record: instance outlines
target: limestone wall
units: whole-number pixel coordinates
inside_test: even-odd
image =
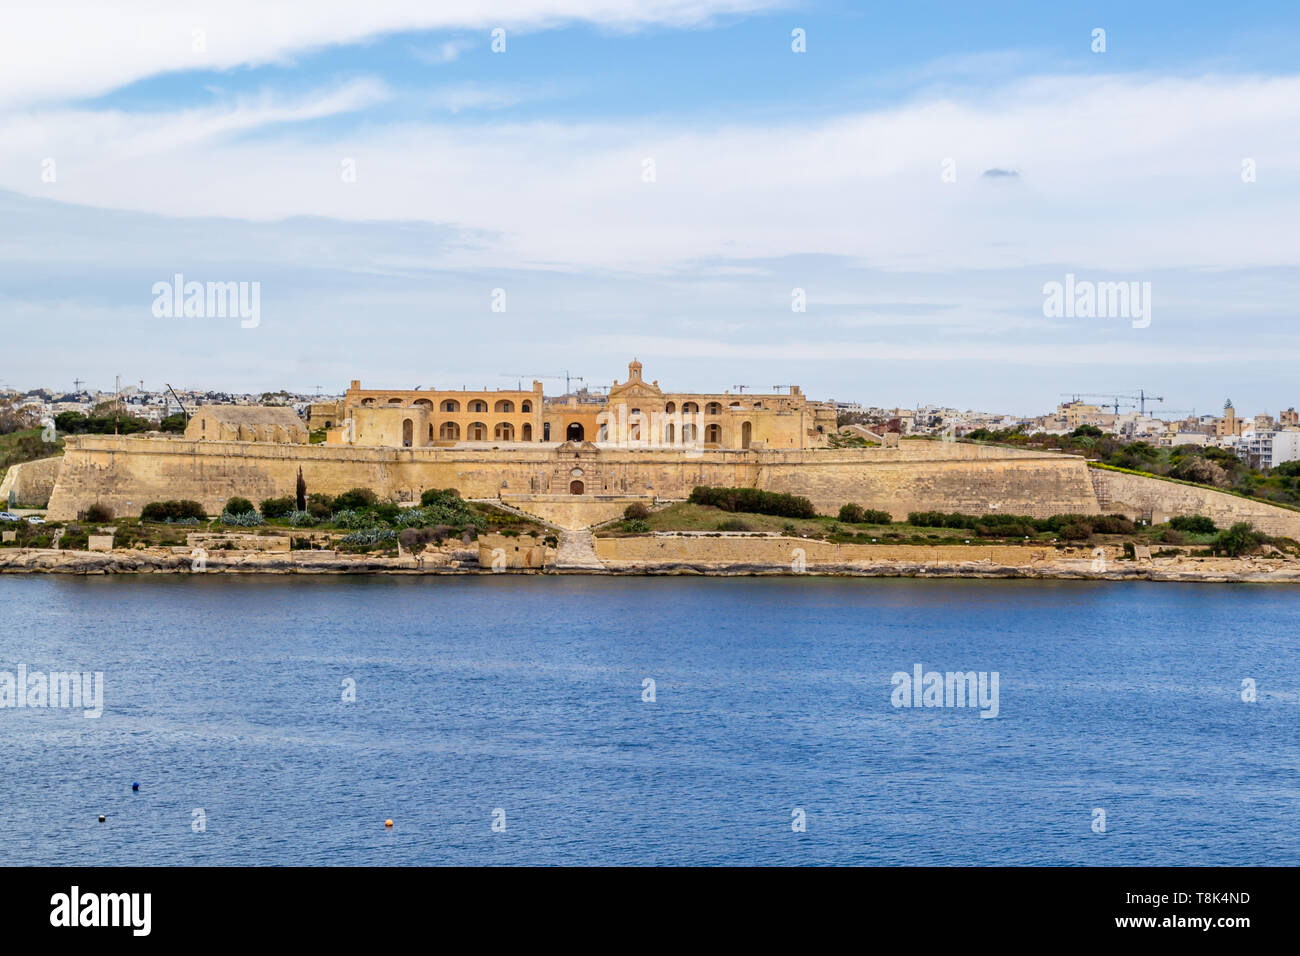
[[[887,562],[918,564],[936,563],[986,562],[999,566],[1023,566],[1046,560],[1053,549],[1009,545],[971,546],[956,545],[934,546],[841,544],[800,538],[735,535],[705,536],[644,535],[628,537],[597,537],[595,547],[600,560],[615,563],[680,563],[694,565],[750,565],[796,569],[800,562],[809,570],[822,566]]]
[[[1154,523],[1163,522],[1176,515],[1203,515],[1212,519],[1221,529],[1240,521],[1249,522],[1257,529],[1271,535],[1285,536],[1300,540],[1300,512],[1202,487],[1099,469],[1088,469],[1101,507],[1107,513],[1122,513],[1133,518],[1148,518]]]
[[[212,514],[233,494],[253,500],[293,495],[299,466],[309,493],[337,494],[354,487],[368,487],[384,498],[413,502],[424,489],[456,487],[466,498],[565,493],[579,480],[584,495],[686,497],[696,484],[753,487],[806,495],[823,513],[832,513],[847,501],[888,511],[899,519],[909,511],[932,509],[1048,515],[1061,512],[1097,513],[1097,504],[1083,459],[957,443],[907,442],[896,448],[790,451],[705,450],[691,455],[672,450],[546,445],[493,448],[394,448],[200,441],[184,439],[86,435],[70,437],[50,503],[50,518],[66,520],[97,500],[121,516],[135,515],[150,501],[183,498],[198,500]]]
[[[13,490],[16,506],[44,507],[50,499],[63,459],[62,455],[11,465],[0,483],[0,510],[7,509],[10,492]]]

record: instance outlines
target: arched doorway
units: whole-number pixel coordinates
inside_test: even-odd
[[[546,421],[543,425],[543,441],[548,443],[551,439],[550,430],[550,423]]]
[[[741,448],[750,448],[752,436],[752,423],[747,421],[742,424],[741,437]]]
[[[570,484],[570,495],[582,495],[584,492],[584,483],[580,480],[573,480]]]
[[[403,420],[403,434],[402,441],[404,447],[411,447],[413,442],[413,421],[408,418]]]
[[[575,422],[568,425],[566,431],[566,441],[584,441],[584,429],[581,423]],[[582,493],[580,491],[575,493]]]
[[[521,437],[523,441],[531,442],[533,436],[531,423],[525,423],[522,427]]]
[[[512,424],[507,422],[495,424],[494,433],[494,439],[500,441],[514,441],[514,429]]]
[[[479,422],[475,422],[468,425],[467,436],[468,441],[487,441],[487,426],[483,423]]]
[[[706,444],[721,444],[721,427],[717,424],[711,424],[706,427],[705,440]]]
[[[460,436],[460,428],[458,424],[454,422],[444,422],[440,427],[440,438],[443,440],[459,440]]]

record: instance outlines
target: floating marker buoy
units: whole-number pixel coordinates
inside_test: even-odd
[[[98,820],[101,824],[102,823],[106,821],[106,817],[102,814],[98,816]]]
[[[141,785],[137,782],[132,782],[132,791],[139,791]]]
[[[385,822],[385,828],[392,828],[394,824],[392,819],[387,819]]]

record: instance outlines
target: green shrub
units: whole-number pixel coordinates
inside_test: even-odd
[[[334,512],[334,498],[325,494],[315,493],[308,496],[306,510],[314,519],[321,520],[329,517]]]
[[[428,489],[421,493],[421,505],[425,507],[436,505],[444,504],[449,500],[461,500],[461,496],[458,490],[454,488],[449,488],[445,489]]]
[[[1173,530],[1193,534],[1213,534],[1219,530],[1211,518],[1200,515],[1192,515],[1188,516],[1176,516],[1171,518],[1168,523]]]
[[[725,511],[772,515],[780,517],[799,518],[812,518],[816,516],[816,512],[810,500],[805,497],[750,488],[740,488],[697,486],[692,490],[689,500],[693,504],[713,506]]]
[[[252,502],[243,497],[235,496],[227,500],[223,509],[223,514],[240,515],[257,511]]]
[[[635,533],[645,533],[650,530],[650,526],[645,520],[639,519],[627,519],[621,522],[621,529],[626,532]]]
[[[1093,529],[1094,533],[1107,534],[1132,534],[1136,530],[1133,522],[1122,515],[1116,514],[1097,516],[1092,517],[1089,522]]]
[[[1210,547],[1212,552],[1216,554],[1223,554],[1230,557],[1238,557],[1253,551],[1266,540],[1266,536],[1254,530],[1251,524],[1247,522],[1237,522],[1226,530],[1219,533],[1211,543]]]
[[[1063,539],[1069,541],[1084,541],[1090,538],[1092,534],[1091,526],[1085,522],[1072,522],[1061,527],[1059,531],[1059,536]]]
[[[421,494],[421,507],[425,520],[430,523],[438,523],[455,526],[482,523],[468,503],[463,500],[456,489],[428,489]]]
[[[738,518],[731,518],[719,522],[716,527],[718,531],[739,532],[747,532],[752,530],[750,525]]]
[[[371,490],[363,488],[353,488],[334,498],[332,506],[334,510],[348,510],[365,508],[375,505],[378,499],[376,494]]]
[[[631,521],[635,520],[644,522],[650,515],[650,510],[644,503],[638,502],[634,502],[626,507],[624,511],[624,519]]]
[[[296,509],[296,503],[294,499],[289,497],[267,498],[261,502],[260,511],[263,517],[267,519],[282,518],[292,515]]]
[[[845,503],[839,510],[837,518],[841,522],[855,524],[865,523],[865,510],[859,505],[852,503]]]
[[[170,500],[149,503],[142,509],[141,520],[148,521],[176,523],[183,522],[197,522],[205,520],[207,516],[205,510],[201,504],[192,500]]]

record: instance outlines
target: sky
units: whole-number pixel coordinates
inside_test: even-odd
[[[1300,9],[1293,3],[870,3],[755,0],[367,0],[68,3],[5,3],[0,55],[0,386],[110,389],[115,381],[237,391],[342,391],[353,378],[370,387],[507,387],[539,377],[556,394],[566,372],[594,386],[622,380],[633,356],[666,390],[766,390],[798,383],[810,397],[892,407],[934,404],[1019,414],[1043,413],[1069,394],[1156,393],[1170,412],[1216,413],[1228,399],[1249,415],[1299,405],[1300,331]],[[158,287],[183,282],[241,283],[258,294],[257,321],[160,307]],[[1046,289],[1131,282],[1145,313],[1053,314]]]

